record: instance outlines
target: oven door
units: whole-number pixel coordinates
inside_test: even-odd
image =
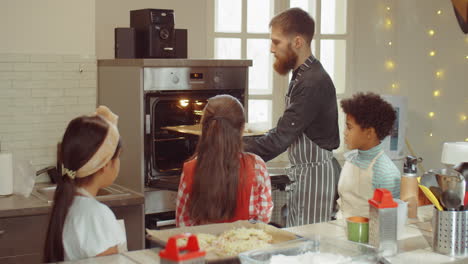
[[[189,134],[170,131],[163,128],[170,126],[192,125],[199,124],[201,120],[203,110],[209,98],[219,94],[230,94],[236,97],[243,103],[243,91],[235,90],[198,90],[196,91],[181,91],[147,92],[145,96],[146,117],[147,127],[145,139],[145,165],[147,178],[147,182],[158,179],[164,176],[180,175],[183,163],[193,155],[198,141],[198,136]]]

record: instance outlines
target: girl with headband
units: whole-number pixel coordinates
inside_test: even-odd
[[[100,106],[92,116],[83,116],[73,119],[68,125],[58,151],[58,164],[62,164],[62,180],[58,183],[56,191],[48,229],[44,255],[45,262],[53,262],[80,259],[118,253],[120,248],[126,247],[126,237],[124,229],[119,225],[113,212],[105,205],[99,202],[95,198],[99,190],[112,184],[118,175],[120,167],[120,161],[119,157],[121,150],[120,136],[117,127],[117,116],[104,106]]]
[[[232,222],[238,220],[247,220],[254,219],[268,223],[271,217],[273,205],[271,197],[270,178],[263,160],[255,154],[243,152],[242,138],[245,122],[243,107],[237,99],[229,95],[218,95],[208,100],[201,120],[202,132],[193,158],[184,164],[183,171],[177,197],[176,222],[177,226],[185,226],[198,225],[217,222]]]

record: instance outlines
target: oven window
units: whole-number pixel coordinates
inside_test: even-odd
[[[199,124],[202,116],[202,112],[207,102],[207,99],[194,99],[178,98],[176,99],[168,99],[156,100],[153,104],[153,114],[152,118],[153,130],[153,141],[153,160],[155,167],[159,173],[175,173],[179,172],[183,164],[194,152],[197,144],[198,136],[169,131],[161,128],[168,126],[192,125]]]

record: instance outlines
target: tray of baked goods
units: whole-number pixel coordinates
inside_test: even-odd
[[[174,132],[191,135],[200,136],[202,132],[202,129],[201,124],[197,124],[193,125],[187,125],[171,126],[161,127],[161,129],[163,129]],[[245,124],[243,135],[244,136],[259,136],[264,134],[268,131],[265,129],[255,127],[253,124]]]
[[[234,263],[239,261],[238,257],[239,253],[257,249],[267,248],[273,245],[297,239],[299,237],[295,234],[261,222],[237,221],[232,223],[222,223],[188,227],[184,227],[162,230],[151,230],[147,229],[147,238],[152,241],[158,246],[165,247],[169,238],[178,234],[187,233],[196,234],[200,248],[206,252],[206,263]],[[183,246],[184,240],[177,240],[178,246]]]

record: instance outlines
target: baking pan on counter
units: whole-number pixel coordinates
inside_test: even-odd
[[[242,264],[299,263],[296,261],[306,261],[300,263],[319,263],[323,264],[327,263],[340,264],[344,263],[363,264],[380,263],[378,251],[374,247],[364,244],[322,236],[317,236],[312,238],[302,238],[273,245],[269,248],[261,249],[240,253],[239,257]],[[303,254],[309,254],[307,259]]]
[[[201,234],[209,234],[217,236],[223,233],[223,232],[238,228],[253,228],[262,230],[273,237],[271,244],[273,245],[297,239],[299,237],[295,234],[275,227],[261,222],[245,221],[237,221],[232,223],[224,223],[203,225],[199,226],[185,227],[163,230],[151,230],[147,229],[147,239],[153,241],[156,245],[164,248],[169,238],[175,235],[183,233]],[[221,257],[211,252],[207,252],[206,259],[207,263],[240,263],[238,256]]]

